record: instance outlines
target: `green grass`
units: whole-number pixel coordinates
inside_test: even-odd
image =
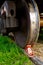
[[[43,31],[43,27],[41,30]]]
[[[39,36],[39,40],[43,40],[43,34],[40,33]]]
[[[33,64],[28,57],[24,54],[22,49],[16,45],[16,43],[11,40],[11,39],[6,36],[0,36],[0,65],[33,65]]]

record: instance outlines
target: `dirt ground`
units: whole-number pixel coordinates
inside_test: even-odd
[[[38,56],[40,59],[41,60],[43,61],[43,42],[41,40],[40,42],[36,43],[33,48],[32,48],[36,56]]]

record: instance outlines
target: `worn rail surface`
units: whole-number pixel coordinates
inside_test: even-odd
[[[36,56],[30,57],[29,57],[27,53],[24,51],[24,52],[30,59],[34,64],[35,65],[43,65],[43,61],[39,60],[41,59]]]
[[[41,59],[36,56],[34,57],[32,57],[30,58],[35,65],[43,65],[43,61],[39,60]]]

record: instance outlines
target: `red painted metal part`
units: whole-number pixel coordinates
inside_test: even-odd
[[[34,57],[34,53],[32,49],[31,45],[26,45],[26,47],[24,49],[28,56],[30,57]]]

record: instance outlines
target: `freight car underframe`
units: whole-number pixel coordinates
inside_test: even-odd
[[[28,5],[24,0],[19,3],[18,1],[17,4],[20,4],[15,6],[17,7],[16,11],[16,17],[14,18],[13,16],[4,18],[2,15],[1,19],[2,19],[1,23],[3,23],[0,28],[2,27],[1,31],[0,29],[1,33],[7,32],[5,33],[13,32],[14,29],[15,40],[19,46],[23,48],[23,46],[24,48],[27,43],[33,44],[30,42],[36,42],[38,38],[40,26],[39,19],[39,15],[37,6],[35,2],[33,1],[35,0],[30,0],[30,2],[28,2]],[[20,7],[18,6],[20,5]],[[3,30],[2,31],[2,29],[3,29]]]

